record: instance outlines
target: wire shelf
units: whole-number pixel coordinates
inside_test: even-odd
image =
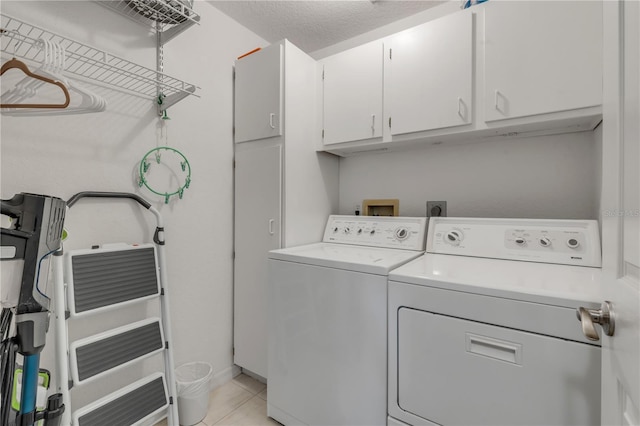
[[[124,16],[145,27],[154,29],[160,33],[160,38],[161,44],[165,43],[191,26],[195,24],[199,24],[200,16],[196,14],[191,6],[192,2],[187,0],[94,0],[99,4],[119,14]]]
[[[151,99],[156,99],[159,91],[166,96],[163,109],[190,95],[199,97],[196,93],[197,86],[111,54],[107,52],[59,35],[52,32],[7,15],[0,15],[0,44],[2,52],[5,56],[14,56],[20,59],[40,64],[44,58],[44,53],[36,44],[38,40],[49,40],[62,46],[66,51],[66,65],[64,72],[88,81],[97,83]]]

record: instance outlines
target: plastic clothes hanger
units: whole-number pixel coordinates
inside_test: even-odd
[[[52,79],[32,72],[25,63],[19,60],[14,57],[10,60],[4,63],[0,69],[0,77],[7,71],[11,69],[18,69],[28,76],[36,80],[43,81],[43,82],[57,86],[62,90],[65,96],[65,102],[61,104],[17,103],[12,103],[0,104],[0,108],[66,108],[70,102],[70,96],[68,91],[64,84],[58,81]]]
[[[106,101],[102,97],[95,94],[79,84],[74,80],[70,79],[66,79],[62,73],[64,71],[66,63],[66,51],[64,47],[56,43],[51,42],[51,46],[56,54],[54,62],[54,70],[56,74],[60,76],[64,83],[75,93],[79,95],[81,100],[80,104],[72,108],[68,108],[64,111],[46,111],[50,114],[72,113],[72,112],[76,114],[85,113],[100,112],[106,110]]]
[[[64,47],[57,43],[41,39],[37,42],[40,48],[44,50],[44,57],[42,66],[38,71],[53,79],[60,81],[72,92],[79,95],[81,100],[79,104],[62,110],[28,110],[14,111],[16,110],[3,111],[3,115],[24,116],[37,116],[78,114],[100,112],[106,110],[106,101],[102,97],[95,94],[80,85],[75,81],[67,79],[62,73],[65,67],[66,55],[66,51]],[[6,93],[10,100],[17,102],[16,97],[21,100],[35,95],[37,88],[44,83],[31,81],[25,84],[21,82],[17,84],[12,93]]]
[[[14,86],[14,87],[1,95],[1,101],[5,103],[23,103],[31,97],[37,95],[37,89],[46,84],[42,81],[33,79],[26,76]],[[50,78],[55,81],[59,81],[67,86],[65,81],[57,76],[50,73],[53,66],[53,55],[51,43],[47,40],[40,39],[34,44],[43,51],[43,57],[40,68],[32,72],[44,77]]]
[[[81,99],[80,104],[71,108],[67,108],[65,111],[77,113],[94,112],[102,111],[106,108],[106,103],[103,98],[95,94],[81,86],[76,81],[67,79],[63,74],[66,64],[66,49],[58,43],[48,41],[50,50],[53,56],[51,74],[55,75],[61,81],[72,91],[79,95]],[[49,112],[58,114],[64,112],[49,111]]]

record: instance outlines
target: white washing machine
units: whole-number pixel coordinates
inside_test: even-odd
[[[435,218],[430,221],[425,255],[393,271],[389,276],[389,425],[600,425],[600,343],[586,339],[575,316],[578,306],[599,309],[601,262],[598,228],[596,221],[575,221],[451,218]]]
[[[268,308],[269,318],[268,355],[268,415],[284,425],[385,425],[387,415],[387,278],[389,271],[421,255],[425,250],[426,218],[350,216],[329,216],[322,243],[271,251],[269,255]]]

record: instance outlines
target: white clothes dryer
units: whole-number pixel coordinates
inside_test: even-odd
[[[599,308],[601,278],[599,233],[596,221],[448,218],[435,218],[430,221],[425,255],[393,271],[389,277],[389,425],[596,425],[600,423],[600,346],[583,335],[575,314],[578,307]]]
[[[322,243],[271,251],[269,255],[268,308],[269,318],[268,355],[268,415],[284,425],[385,425],[387,413],[387,279],[389,271],[421,255],[424,251],[427,218],[351,216],[329,216]]]

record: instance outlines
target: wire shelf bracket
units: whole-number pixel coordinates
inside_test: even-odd
[[[175,93],[171,95],[165,96],[163,97],[162,102],[158,107],[159,112],[163,112],[183,99],[189,96],[191,93],[182,92],[180,93]],[[195,87],[194,86],[185,88],[186,91],[194,91]]]

